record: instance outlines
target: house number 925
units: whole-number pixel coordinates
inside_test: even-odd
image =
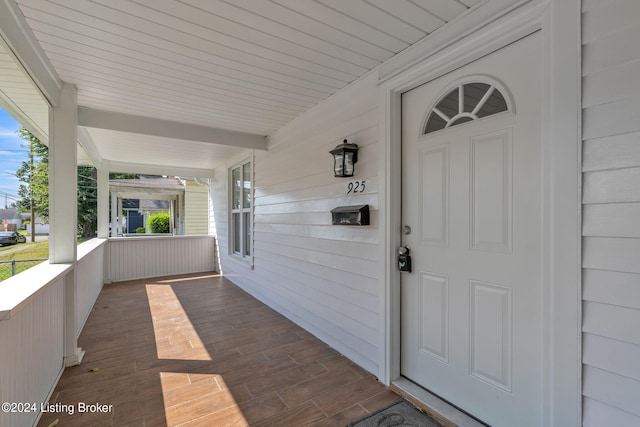
[[[363,181],[353,181],[348,183],[347,186],[347,194],[356,193],[361,193],[365,191],[365,185],[366,181],[362,180]]]

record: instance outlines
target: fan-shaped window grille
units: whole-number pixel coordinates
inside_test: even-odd
[[[428,118],[424,130],[424,134],[430,133],[502,112],[508,110],[509,108],[504,96],[494,85],[478,82],[461,84],[446,95],[436,104]]]

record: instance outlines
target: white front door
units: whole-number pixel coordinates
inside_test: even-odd
[[[401,273],[401,374],[481,420],[495,427],[542,426],[542,298],[541,251],[543,238],[541,178],[541,36],[538,32],[402,95],[402,194],[403,246],[409,247],[414,271]]]

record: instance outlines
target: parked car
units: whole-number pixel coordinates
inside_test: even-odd
[[[14,232],[0,232],[0,246],[2,246],[13,245],[17,243],[17,240],[15,235]]]
[[[17,232],[13,232],[16,238],[16,243],[26,243],[27,240],[25,236]]]

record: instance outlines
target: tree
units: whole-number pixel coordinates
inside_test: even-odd
[[[25,161],[20,168],[16,171],[16,175],[22,183],[18,190],[18,195],[22,198],[15,203],[21,211],[29,211],[31,203],[31,193],[33,196],[35,215],[41,218],[44,222],[48,221],[49,208],[48,201],[48,147],[39,141],[39,139],[31,134],[26,128],[22,127],[16,133],[27,143],[22,146],[28,149],[33,158],[33,163]]]
[[[78,233],[83,237],[91,237],[95,235],[97,230],[97,169],[90,166],[78,166],[77,184],[78,188]],[[139,179],[139,175],[133,174],[110,173],[109,179]]]
[[[34,155],[33,165],[25,161],[16,173],[21,183],[18,192],[21,199],[16,203],[21,210],[29,210],[31,200],[30,195],[32,190],[35,209],[35,215],[41,218],[46,224],[49,216],[48,159],[48,147],[42,143],[32,134],[26,128],[22,127],[18,131],[19,136],[28,143],[24,146]],[[86,166],[77,166],[77,180],[78,192],[77,203],[78,233],[84,237],[90,237],[96,235],[97,225],[97,171],[94,167]],[[111,173],[109,179],[138,179],[140,175]]]
[[[78,232],[83,237],[91,237],[96,234],[97,226],[97,171],[95,167],[82,166],[78,167],[77,181],[78,193],[77,203],[78,221]]]

